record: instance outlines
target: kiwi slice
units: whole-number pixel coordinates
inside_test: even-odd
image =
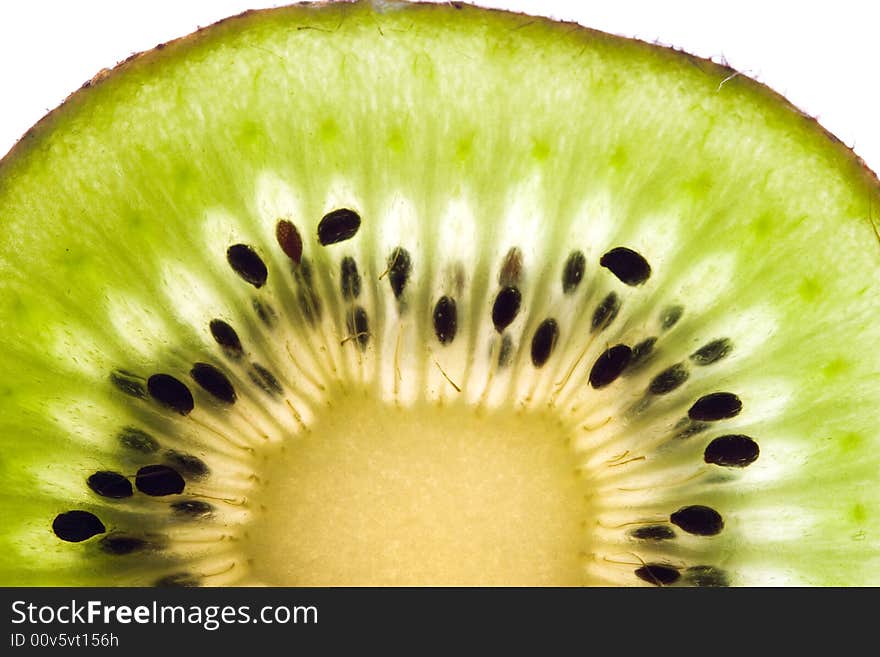
[[[243,14],[131,59],[94,79],[34,127],[0,164],[0,323],[0,441],[0,581],[5,585],[449,584],[670,585],[880,585],[878,418],[880,318],[877,180],[849,150],[773,92],[726,67],[678,52],[543,19],[460,6],[383,3],[305,5]]]

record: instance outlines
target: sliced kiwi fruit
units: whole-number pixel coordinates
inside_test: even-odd
[[[381,3],[303,5],[244,14],[132,58],[92,80],[28,132],[0,164],[0,323],[0,441],[0,583],[7,585],[304,585],[427,584],[715,586],[880,584],[880,355],[878,182],[853,153],[771,90],[712,61],[563,23],[464,6]]]

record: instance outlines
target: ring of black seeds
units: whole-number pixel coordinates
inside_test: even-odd
[[[521,307],[522,251],[514,246],[507,253],[497,276],[501,288],[493,301],[491,316],[496,331],[500,334],[499,365],[509,364],[513,351],[513,338],[506,330],[516,318]],[[185,491],[184,477],[203,477],[209,474],[208,466],[196,456],[168,449],[164,456],[171,465],[154,464],[140,468],[135,478],[136,490],[151,496],[177,495]],[[132,397],[151,398],[163,406],[185,416],[195,408],[191,391],[182,381],[168,374],[156,374],[146,379],[122,369],[112,371],[111,380],[117,389]],[[599,389],[650,360],[659,338],[652,335],[631,348],[623,344],[610,347],[597,358],[590,373],[590,386]],[[739,414],[743,404],[734,393],[719,392],[702,396],[693,403],[686,417],[676,427],[676,437],[687,437],[707,429],[710,423]],[[680,567],[657,562],[644,563],[633,572],[642,580],[662,587],[682,580],[697,586],[729,586],[727,573],[713,566]],[[309,263],[302,259],[302,241],[294,225],[281,219],[277,225],[277,242],[297,267],[292,267],[304,313],[311,317],[320,312]],[[716,438],[705,448],[704,462],[727,467],[745,467],[757,458],[758,446],[750,437],[730,434]],[[603,255],[600,263],[626,285],[639,286],[649,278],[652,269],[640,254],[620,246]],[[709,506],[693,505],[678,509],[668,517],[671,524],[695,536],[713,536],[721,532],[725,524],[720,514]],[[107,531],[102,522],[90,512],[72,511],[57,515],[52,528],[63,541],[81,541]],[[237,396],[230,380],[217,366],[199,361],[189,372],[195,383],[215,399],[232,405]],[[251,247],[240,243],[227,249],[228,262],[240,277],[257,288],[265,284],[268,273],[264,262]],[[319,241],[325,246],[352,238],[361,224],[356,212],[344,209],[325,214],[318,228]],[[560,333],[556,319],[546,318],[532,333],[531,356],[534,367],[542,367],[551,357]],[[134,495],[132,484],[125,476],[111,471],[97,471],[88,478],[89,487],[104,498],[121,499]],[[459,325],[454,298],[445,295],[436,302],[433,315],[434,332],[441,344],[453,342]],[[412,257],[399,246],[387,257],[387,273],[392,293],[399,302],[412,272]],[[680,387],[690,377],[686,364],[679,362],[653,376],[647,391],[653,395],[664,395]],[[124,555],[158,547],[142,537],[110,533],[97,543],[107,554]],[[239,336],[228,322],[214,318],[209,324],[212,337],[229,358],[240,358],[244,352]],[[360,297],[363,283],[355,259],[347,255],[340,260],[340,289],[343,300],[354,301]],[[708,366],[728,356],[733,343],[725,337],[708,342],[688,356],[694,366]],[[592,333],[604,330],[616,319],[622,304],[618,294],[610,291],[594,309],[591,324]],[[563,293],[572,294],[585,276],[586,259],[582,251],[572,251],[565,262],[562,277]],[[119,435],[122,444],[133,451],[151,453],[159,450],[159,442],[140,429],[126,426]],[[369,339],[368,315],[362,307],[350,305],[346,315],[350,335],[363,350]],[[629,530],[629,538],[645,542],[671,541],[677,537],[675,529],[665,524],[652,524]],[[208,518],[215,512],[211,504],[198,500],[181,500],[169,505],[175,516],[181,519]],[[270,371],[254,362],[249,374],[253,382],[272,394],[281,394],[281,386]],[[157,579],[158,586],[198,586],[201,580],[191,573],[179,572]],[[277,318],[274,308],[255,296],[251,302],[258,317],[271,328]],[[682,317],[682,306],[668,306],[659,317],[662,330],[669,330]]]

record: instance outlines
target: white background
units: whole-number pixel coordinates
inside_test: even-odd
[[[675,46],[701,56],[727,61],[732,67],[773,87],[856,150],[876,172],[880,167],[880,131],[878,127],[880,91],[880,52],[876,3],[869,0],[840,0],[830,3],[759,0],[713,1],[679,0],[482,0],[481,4],[576,21],[593,28]],[[149,3],[131,0],[56,0],[52,1],[0,0],[0,155],[5,154],[26,129],[102,68],[109,67],[132,53],[146,49],[243,10],[280,4],[253,0],[153,0]]]

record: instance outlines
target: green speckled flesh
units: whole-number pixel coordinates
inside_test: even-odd
[[[875,221],[880,195],[877,180],[848,149],[770,90],[720,65],[662,48],[548,20],[466,7],[359,3],[290,7],[241,15],[137,57],[98,77],[35,126],[0,164],[0,585],[307,584],[880,585],[880,242]],[[95,471],[134,475],[149,464],[166,464],[185,474],[183,493],[110,499],[86,485]],[[189,386],[196,408],[185,416],[112,383],[122,370],[139,386],[155,373],[168,373]],[[612,345],[633,346],[656,337],[650,357],[602,388],[589,384],[593,364]],[[750,436],[761,452],[747,467],[718,466],[704,458],[711,441],[726,435]],[[629,286],[599,261],[614,247],[631,248],[651,265],[647,281]],[[362,223],[353,238],[324,247],[317,238],[320,218],[339,207],[357,211]],[[52,520],[69,509],[94,513],[106,530],[79,543],[59,539]],[[224,371],[238,395],[233,405],[221,404],[193,381],[189,370],[199,361]],[[232,271],[226,251],[233,244],[249,244],[267,266],[267,282],[257,288]],[[738,396],[741,413],[698,425],[687,415],[700,398],[718,391]],[[717,510],[724,528],[706,537],[681,528],[672,515],[693,505]],[[301,235],[312,287],[275,240],[278,220],[292,221]],[[492,308],[501,288],[514,286],[521,294],[521,309],[502,331],[493,325]],[[246,355],[234,359],[213,340],[208,323],[217,317],[236,328]],[[548,361],[538,367],[529,349],[539,325],[551,317],[559,330]],[[412,273],[399,300],[389,284],[390,256],[399,246],[411,254]],[[433,311],[443,295],[456,300],[457,329],[453,340],[440,341]],[[679,363],[687,379],[668,393],[650,393],[656,377]],[[576,290],[564,291],[565,261],[579,250],[586,266]],[[126,447],[119,437],[132,429],[150,435],[159,447],[148,454]],[[361,279],[358,294],[341,290],[340,266],[353,257]],[[702,364],[690,355],[719,338],[731,347],[716,362]],[[613,294],[620,311],[596,326],[596,309]],[[179,455],[195,456],[208,472],[185,471]],[[277,378],[278,391],[261,379],[255,363]],[[301,303],[305,292],[321,305],[318,313]],[[119,554],[108,537],[132,539]]]

